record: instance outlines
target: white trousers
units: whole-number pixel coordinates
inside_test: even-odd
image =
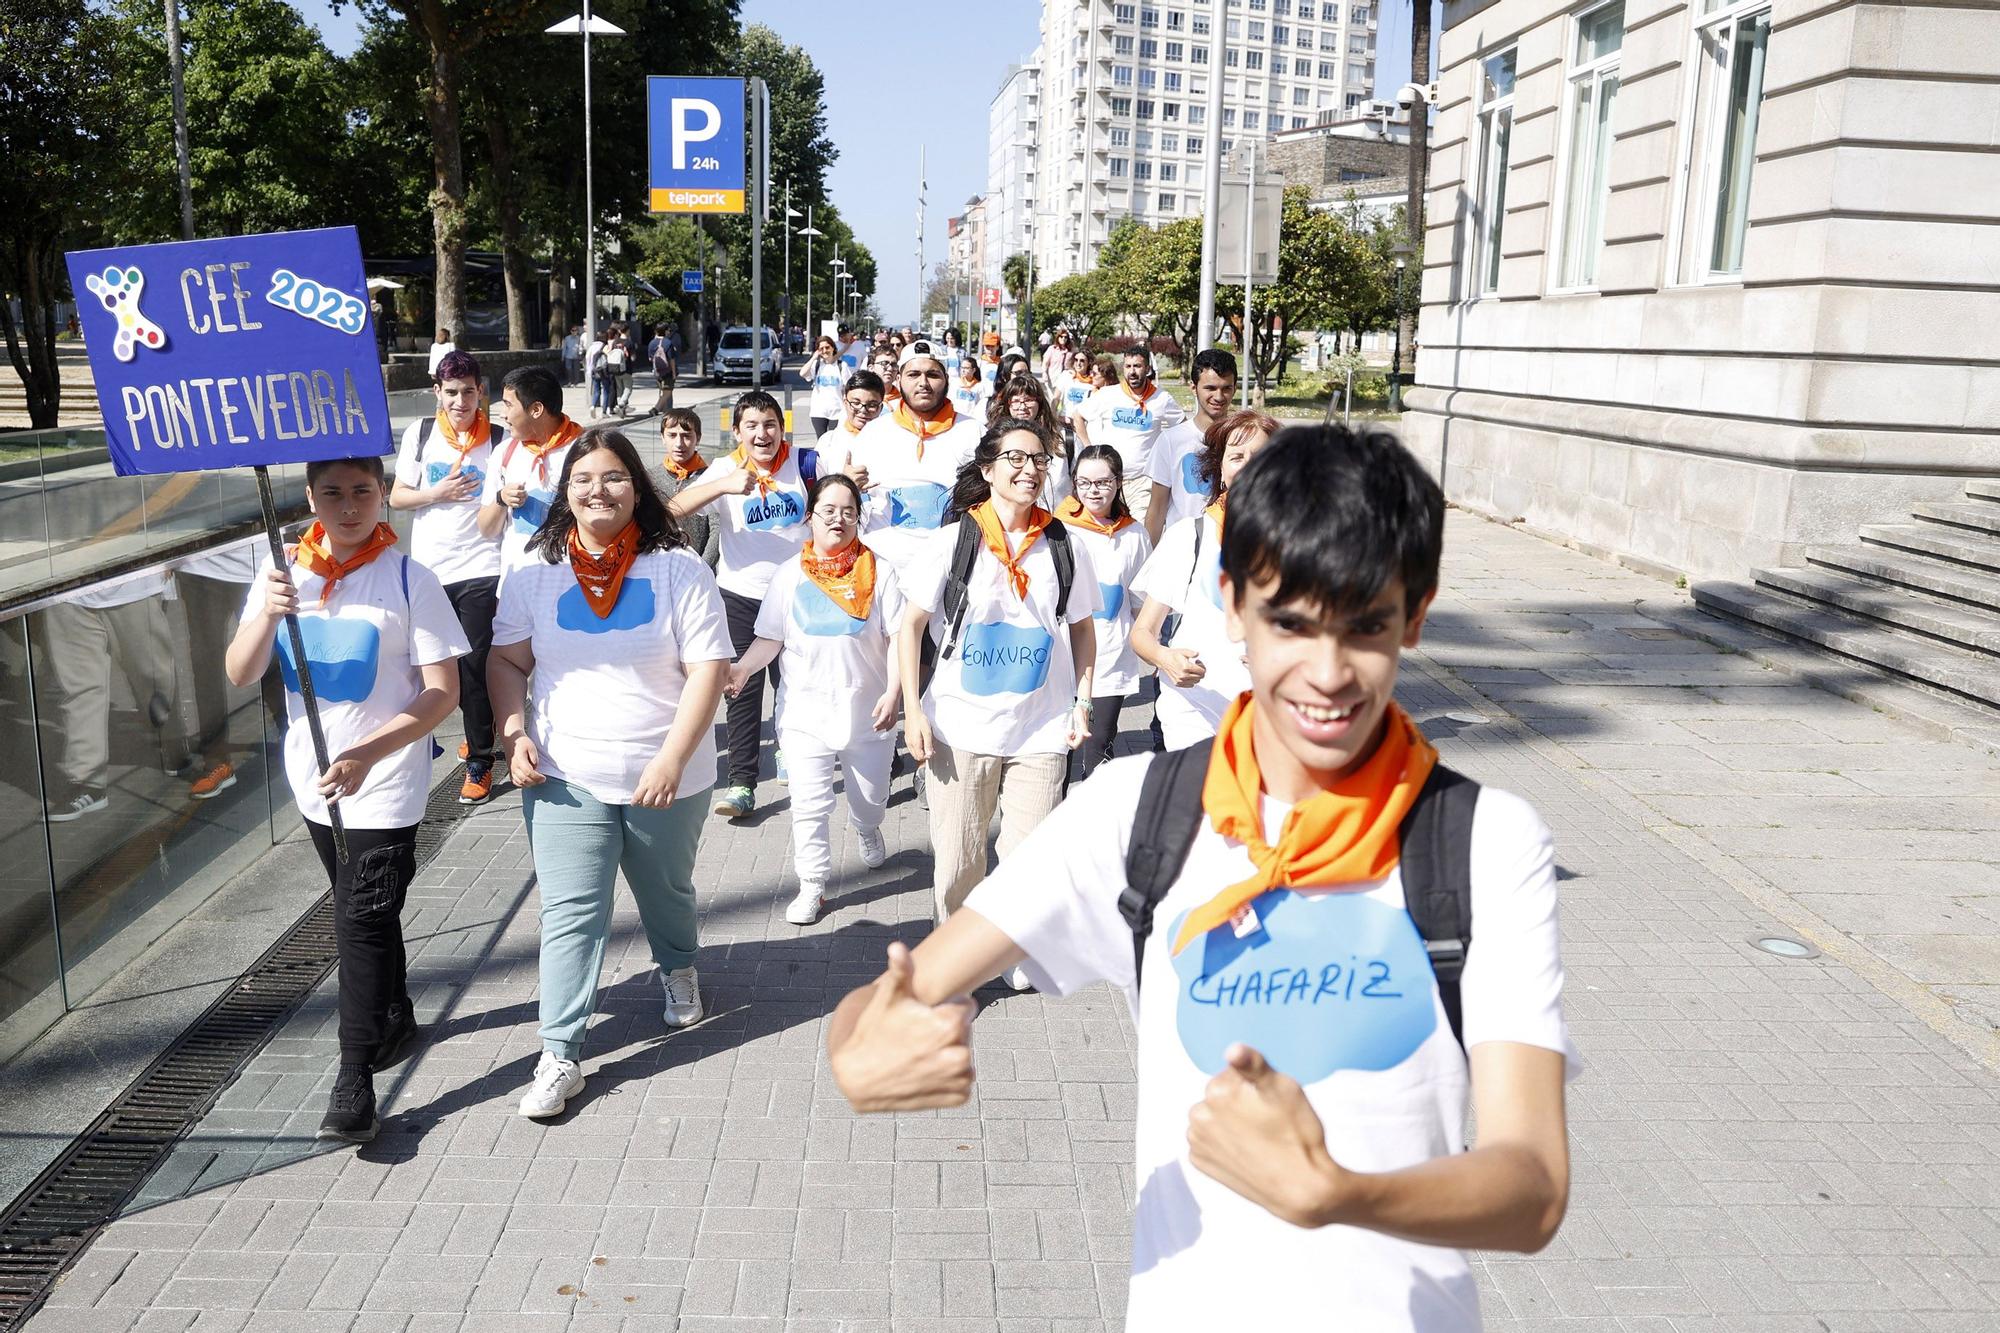
[[[795,870],[801,882],[826,882],[832,869],[828,824],[835,804],[834,785],[836,762],[844,777],[850,822],[857,831],[872,831],[881,825],[888,794],[895,739],[894,731],[867,736],[837,751],[800,732],[787,731],[781,739],[788,772],[792,814]]]

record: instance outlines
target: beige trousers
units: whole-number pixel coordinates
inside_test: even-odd
[[[941,922],[961,905],[972,889],[985,877],[987,865],[987,833],[997,804],[1001,825],[996,852],[1004,859],[1061,800],[1068,754],[1034,754],[1015,757],[986,755],[939,745],[928,763],[928,793],[931,836],[934,848],[934,891],[937,919]]]

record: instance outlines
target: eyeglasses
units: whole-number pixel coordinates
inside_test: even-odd
[[[1050,456],[1046,452],[1029,453],[1019,450],[1007,450],[999,453],[997,459],[1011,468],[1017,469],[1026,466],[1031,466],[1039,470],[1047,470],[1051,462]]]
[[[626,489],[632,485],[632,478],[628,475],[620,473],[613,473],[597,477],[572,477],[568,483],[568,488],[572,491],[588,493],[595,485],[607,491]]]
[[[882,409],[883,405],[880,399],[871,399],[865,400],[846,399],[846,408],[857,415],[873,415],[879,413]]]
[[[860,512],[852,507],[842,507],[836,508],[821,507],[813,509],[813,515],[825,522],[846,521],[852,522],[858,518]]]
[[[1116,489],[1118,483],[1115,479],[1106,478],[1101,480],[1081,479],[1076,480],[1075,489],[1080,492],[1089,492],[1093,493],[1108,492]]]

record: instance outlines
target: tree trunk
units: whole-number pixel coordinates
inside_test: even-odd
[[[567,283],[570,270],[570,264],[559,255],[552,260],[548,288],[548,324],[549,346],[559,346],[567,333],[571,321]]]
[[[1409,125],[1410,136],[1406,206],[1406,220],[1413,264],[1421,252],[1424,230],[1424,190],[1427,173],[1429,104],[1420,99],[1411,106]],[[1424,88],[1430,82],[1431,56],[1431,0],[1412,0],[1412,41],[1410,82]],[[1421,303],[1421,268],[1417,275],[1417,298],[1406,311],[1402,304],[1402,291],[1398,284],[1398,315],[1401,328],[1401,344],[1414,366],[1416,339],[1417,309]],[[1392,366],[1392,373],[1401,371],[1401,365]]]
[[[449,21],[436,3],[426,3],[424,26],[431,53],[429,84],[424,109],[432,140],[433,186],[429,200],[432,211],[436,270],[434,286],[434,325],[450,329],[455,338],[465,335],[465,282],[464,263],[468,225],[461,142],[462,124],[459,90],[462,66],[460,53],[451,43]]]
[[[4,331],[9,358],[22,383],[32,428],[51,429],[57,425],[60,408],[60,372],[55,353],[56,248],[40,240],[24,243],[23,248],[10,254],[10,284],[21,301],[23,320],[17,326],[10,303],[0,298],[0,331]]]
[[[516,351],[531,346],[531,296],[532,266],[522,238],[520,191],[513,163],[511,136],[501,109],[490,98],[486,100],[485,115],[495,207],[499,227],[508,324],[508,347]]]

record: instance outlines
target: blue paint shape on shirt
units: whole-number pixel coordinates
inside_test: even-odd
[[[892,489],[888,491],[889,522],[892,527],[914,527],[935,529],[940,526],[949,503],[949,492],[946,487],[933,483],[916,483]]]
[[[1251,902],[1260,928],[1240,939],[1228,922],[1191,943],[1171,960],[1177,983],[1177,1029],[1190,1060],[1206,1074],[1221,1072],[1227,1047],[1241,1041],[1260,1051],[1273,1067],[1309,1086],[1340,1070],[1383,1071],[1405,1062],[1437,1028],[1433,976],[1424,945],[1408,912],[1358,893],[1301,894],[1289,889],[1271,889]],[[1165,932],[1165,942],[1174,940],[1186,913]]]
[[[435,485],[442,481],[450,472],[451,464],[440,461],[433,461],[426,465],[425,476],[427,485]],[[471,466],[461,467],[461,475],[469,478],[477,484],[484,481],[484,470]]]
[[[1200,474],[1204,450],[1196,450],[1184,455],[1180,467],[1180,483],[1184,493],[1191,495],[1205,495],[1208,488],[1207,483]]]
[[[1030,694],[1046,682],[1053,639],[1039,625],[1021,626],[1004,623],[974,623],[964,625],[959,646],[962,684],[970,695]]]
[[[866,622],[851,615],[810,579],[802,578],[796,586],[791,613],[793,623],[804,633],[817,637],[841,637],[861,634]]]
[[[1136,406],[1124,406],[1112,409],[1111,423],[1114,427],[1139,431],[1151,431],[1154,425],[1154,416],[1149,410]]]
[[[619,596],[608,616],[600,618],[591,610],[580,586],[572,585],[559,596],[556,603],[557,628],[579,633],[597,634],[640,629],[652,623],[656,613],[656,600],[652,580],[628,575],[620,587]]]
[[[330,703],[361,703],[373,693],[379,669],[381,638],[379,628],[369,620],[300,615],[298,619],[317,698]],[[277,643],[281,672],[286,688],[295,693],[301,692],[289,634],[280,633]]]
[[[554,496],[553,491],[540,491],[529,489],[520,505],[513,510],[511,520],[513,531],[525,535],[531,534],[537,530],[548,515]]]
[[[1094,618],[1108,622],[1116,620],[1121,612],[1125,597],[1125,590],[1122,585],[1099,583],[1102,608],[1094,614]]]
[[[769,494],[743,497],[743,521],[747,528],[763,531],[773,531],[799,525],[805,519],[805,503],[803,494],[782,490],[773,490]]]

